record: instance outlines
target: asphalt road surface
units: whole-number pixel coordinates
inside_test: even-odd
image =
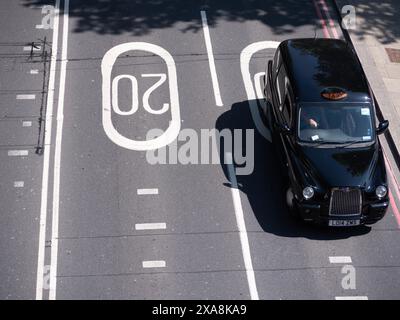
[[[343,230],[312,227],[295,222],[288,216],[282,191],[283,182],[274,148],[268,140],[268,132],[259,114],[260,80],[277,43],[288,38],[315,37],[343,37],[331,1],[242,1],[68,0],[2,0],[0,4],[0,91],[1,97],[0,122],[0,192],[2,204],[0,228],[0,299],[336,299],[400,299],[399,199],[396,185],[392,185],[391,206],[385,218],[374,226]],[[230,129],[249,136],[245,146],[251,148],[251,137],[254,132],[254,162],[249,157],[241,173],[223,159],[232,152],[236,163],[241,149],[223,147],[213,160],[206,135],[213,129]],[[185,140],[191,135],[197,139],[189,165],[185,163]],[[159,139],[146,137],[151,128],[166,133]],[[398,174],[388,148],[388,173]]]

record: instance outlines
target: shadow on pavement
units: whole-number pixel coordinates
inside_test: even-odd
[[[274,33],[279,34],[294,32],[297,27],[304,25],[317,25],[317,19],[312,2],[304,4],[302,1],[294,0],[279,1],[273,0],[236,1],[228,0],[122,0],[71,0],[70,5],[69,16],[76,19],[74,32],[95,32],[101,34],[115,34],[128,33],[136,36],[148,34],[156,29],[176,27],[183,32],[197,32],[202,28],[202,24],[199,10],[206,9],[208,24],[212,27],[217,25],[218,20],[245,22],[252,21],[260,22],[270,27]],[[42,6],[49,5],[49,0],[19,0],[26,6]]]
[[[340,0],[341,1],[336,0],[339,6],[350,5],[354,6],[356,17],[356,28],[350,32],[356,34],[359,39],[362,40],[371,35],[383,44],[389,44],[393,42],[397,42],[400,38],[400,28],[399,24],[400,6],[400,2],[397,0],[384,0],[380,1],[372,0],[367,1],[361,0],[352,0],[348,1]]]
[[[249,109],[249,101],[244,101],[233,104],[230,110],[222,114],[216,121],[216,129],[220,131],[224,129],[234,130],[235,129],[251,129],[255,130],[254,152],[254,171],[249,175],[236,175],[239,189],[247,196],[248,201],[257,220],[262,229],[266,232],[286,237],[301,237],[319,240],[327,240],[342,239],[365,234],[371,230],[371,227],[362,226],[357,228],[339,229],[335,229],[310,225],[300,222],[295,221],[290,217],[286,207],[285,198],[285,188],[286,184],[283,172],[279,164],[279,158],[274,146],[257,133]],[[227,179],[229,182],[228,167],[224,164],[222,156],[224,153],[223,142],[219,147],[221,165]],[[230,187],[230,182],[225,185]]]

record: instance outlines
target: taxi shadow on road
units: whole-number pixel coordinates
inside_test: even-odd
[[[250,129],[254,130],[254,169],[249,175],[242,175],[236,174],[238,189],[246,195],[252,211],[262,229],[266,232],[287,237],[301,237],[319,240],[328,240],[341,239],[363,235],[369,232],[371,228],[366,226],[362,226],[354,228],[340,228],[334,229],[326,227],[320,227],[296,221],[290,217],[286,206],[285,197],[285,192],[287,184],[283,170],[279,163],[278,153],[273,145],[262,136],[258,132],[256,128],[249,109],[250,101],[244,101],[233,104],[230,110],[222,114],[216,121],[216,129],[220,132],[224,129],[234,130],[239,129],[243,130]],[[228,166],[224,164],[224,143],[220,143],[219,148],[220,162],[225,175],[228,181],[230,180]],[[246,201],[242,198],[244,209],[246,212]],[[242,145],[243,155],[247,149]],[[230,182],[224,184],[228,187],[232,186]],[[243,144],[246,143],[243,133]],[[232,150],[233,155],[236,150]]]

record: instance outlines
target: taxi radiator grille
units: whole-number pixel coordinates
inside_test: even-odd
[[[329,212],[330,215],[339,216],[360,215],[361,213],[362,204],[361,189],[333,189],[332,191]]]

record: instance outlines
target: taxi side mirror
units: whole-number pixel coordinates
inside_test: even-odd
[[[376,129],[376,133],[379,135],[383,133],[387,130],[389,125],[389,121],[387,120],[383,120],[385,121],[380,122],[377,128]]]

